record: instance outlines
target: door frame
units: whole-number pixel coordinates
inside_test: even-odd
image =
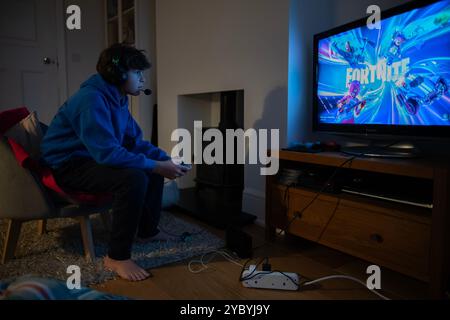
[[[67,99],[68,88],[67,69],[67,51],[65,22],[66,18],[65,1],[55,0],[56,6],[55,10],[56,14],[56,18],[57,54],[58,69],[57,67],[58,89],[58,102],[61,106]]]

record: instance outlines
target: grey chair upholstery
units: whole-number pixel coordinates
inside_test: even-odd
[[[37,178],[28,170],[21,167],[16,160],[10,146],[5,137],[2,137],[0,144],[0,219],[7,219],[7,231],[1,261],[3,264],[14,256],[15,250],[19,237],[22,223],[31,220],[39,220],[39,233],[45,232],[46,219],[66,217],[79,219],[81,227],[81,233],[86,259],[92,262],[95,256],[90,219],[90,215],[96,213],[101,213],[105,223],[109,224],[108,216],[109,214],[110,204],[101,207],[72,203],[59,199],[43,186]]]

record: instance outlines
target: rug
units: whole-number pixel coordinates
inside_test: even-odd
[[[9,261],[5,264],[0,266],[0,279],[28,275],[51,278],[66,281],[70,275],[66,272],[69,265],[80,266],[82,286],[88,286],[116,278],[114,273],[103,270],[102,257],[106,255],[109,234],[98,214],[91,216],[96,258],[94,263],[89,263],[85,261],[80,229],[78,221],[70,218],[48,220],[47,227],[48,232],[40,237],[37,233],[37,221],[28,222],[23,224],[20,238],[16,251],[16,258]],[[144,244],[133,244],[132,259],[147,270],[176,262],[217,250],[225,245],[223,240],[202,228],[176,217],[170,213],[164,211],[161,216],[160,227],[174,235],[182,235],[185,231],[193,235],[182,241],[152,242]],[[6,220],[0,220],[0,247],[2,249],[6,231]]]

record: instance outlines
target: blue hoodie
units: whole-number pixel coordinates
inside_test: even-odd
[[[75,157],[85,157],[94,159],[98,164],[120,167],[136,168],[152,170],[155,165],[155,159],[160,161],[171,159],[165,152],[146,141],[142,141],[142,132],[138,125],[129,112],[128,107],[128,97],[121,94],[117,87],[107,82],[97,73],[81,85],[80,90],[61,106],[51,123],[42,141],[41,150],[44,163],[53,168],[58,168],[65,162]]]

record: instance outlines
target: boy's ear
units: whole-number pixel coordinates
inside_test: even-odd
[[[127,72],[123,72],[122,71],[121,76],[123,83],[124,83],[128,80],[128,76]]]

